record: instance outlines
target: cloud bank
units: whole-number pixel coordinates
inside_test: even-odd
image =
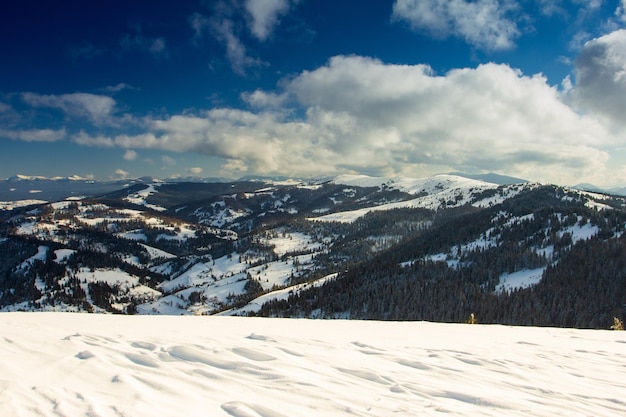
[[[589,182],[591,173],[603,174],[609,154],[602,148],[615,143],[615,137],[592,115],[579,114],[561,100],[561,93],[540,75],[528,76],[506,65],[484,64],[474,68],[456,69],[439,76],[427,65],[395,65],[360,56],[336,56],[325,65],[312,71],[305,71],[283,82],[279,91],[257,91],[243,96],[252,109],[216,108],[158,118],[148,117],[141,119],[142,134],[92,135],[82,132],[73,137],[75,142],[86,145],[199,153],[223,158],[222,174],[236,176],[247,172],[309,176],[354,172],[376,175],[398,175],[421,176],[449,170],[505,172],[517,176],[560,183],[572,183],[584,178]],[[594,105],[593,99],[588,98],[587,105]]]

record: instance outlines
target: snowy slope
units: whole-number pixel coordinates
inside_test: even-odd
[[[370,177],[361,175],[342,175],[332,180],[337,184],[362,187],[378,187],[382,189],[401,191],[415,196],[417,198],[353,210],[330,214],[310,219],[318,221],[334,221],[344,223],[352,223],[357,219],[373,211],[382,211],[403,208],[421,208],[435,210],[445,207],[455,207],[470,203],[475,196],[487,190],[494,190],[498,188],[497,184],[489,183],[452,175],[441,174],[431,177],[419,179],[405,178]],[[513,196],[517,190],[517,186],[511,187],[507,195],[499,195],[483,201],[476,202],[475,205],[483,207],[490,204],[495,204]]]
[[[0,316],[0,416],[191,416],[260,417],[309,416],[555,416],[626,416],[626,381],[624,377],[626,332],[402,322],[321,321],[219,317],[155,317],[37,313],[5,313]]]

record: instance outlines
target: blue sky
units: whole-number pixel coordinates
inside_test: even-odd
[[[391,0],[387,1],[273,0],[162,1],[52,2],[24,0],[3,6],[0,22],[0,178],[13,175],[72,176],[105,179],[151,175],[157,177],[279,175],[297,177],[317,177],[346,173],[422,177],[449,171],[492,172],[566,185],[587,182],[608,186],[626,185],[626,0]]]

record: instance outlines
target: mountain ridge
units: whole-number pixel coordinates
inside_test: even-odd
[[[611,265],[619,271],[619,260],[597,258],[599,253],[611,254],[624,244],[626,224],[625,198],[536,183],[502,185],[444,174],[420,179],[353,176],[340,176],[324,181],[248,181],[225,183],[137,183],[100,196],[46,203],[0,211],[0,310],[55,310],[165,314],[233,314],[283,316],[457,321],[474,311],[486,322],[526,324],[517,311],[533,296],[557,306],[568,301],[545,287],[566,268],[571,273],[570,262],[577,262],[579,251],[589,250],[589,267]],[[614,288],[618,298],[597,306],[602,293],[581,277],[577,285],[559,283],[560,291],[580,290],[600,317],[590,317],[587,307],[572,307],[579,318],[552,316],[542,309],[528,313],[528,320],[546,325],[602,327],[610,315],[624,315],[624,303],[619,301],[623,276],[603,269],[596,280]],[[377,295],[368,301],[366,293]]]

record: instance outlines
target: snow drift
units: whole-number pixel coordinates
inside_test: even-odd
[[[530,415],[607,416],[626,415],[626,381],[623,377],[626,366],[626,332],[405,322],[321,321],[223,317],[121,316],[60,313],[2,313],[0,319],[0,416],[223,416],[228,417],[438,415],[526,416]]]

